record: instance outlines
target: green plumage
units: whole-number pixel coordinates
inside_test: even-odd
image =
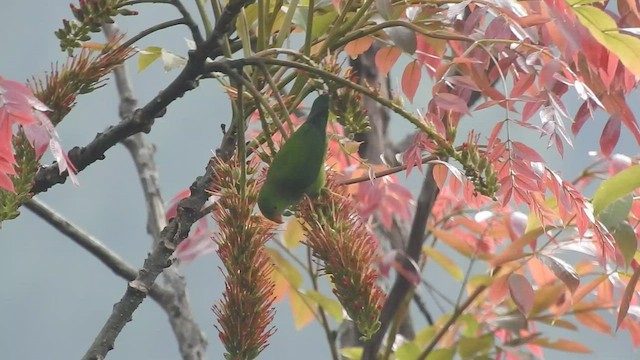
[[[327,148],[327,136],[326,131],[329,109],[329,95],[320,95],[314,102],[306,121],[289,137],[275,156],[267,174],[265,182],[259,195],[258,204],[260,210],[265,217],[276,222],[282,222],[281,215],[287,208],[298,203],[305,194],[312,196],[317,195],[325,182],[325,175],[324,164]]]

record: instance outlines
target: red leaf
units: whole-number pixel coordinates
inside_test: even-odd
[[[384,275],[388,275],[390,268],[395,269],[399,275],[406,279],[410,283],[414,286],[419,286],[421,279],[420,269],[414,260],[402,253],[395,250],[391,250],[382,259],[380,265],[381,273]]]
[[[544,103],[544,101],[540,100],[532,102],[530,102],[526,103],[523,107],[522,114],[522,121],[525,122],[529,120],[540,108]]]
[[[540,72],[539,81],[539,86],[543,87],[550,90],[552,89],[552,87],[556,80],[555,81],[554,75],[562,68],[562,64],[557,60],[552,60],[544,65]]]
[[[468,106],[466,101],[459,97],[453,94],[449,93],[435,93],[434,98],[435,103],[440,109],[448,110],[465,114],[470,114]]]
[[[617,116],[614,115],[609,118],[602,132],[600,139],[600,147],[602,152],[606,157],[610,156],[618,141],[620,136],[621,128],[621,119]]]
[[[446,180],[446,170],[448,170],[459,182],[463,182],[462,174],[459,169],[455,168],[453,165],[441,160],[433,160],[428,163],[434,165],[434,179],[441,190],[444,183],[444,180]],[[445,169],[445,172],[441,171]],[[437,165],[443,165],[441,166]]]
[[[635,138],[638,144],[640,144],[640,129],[633,113],[624,98],[622,94],[617,94],[611,97],[614,104],[614,110],[613,114],[619,116],[622,121],[627,128],[631,131]]]
[[[50,110],[43,103],[39,101],[25,85],[21,83],[0,77],[0,171],[0,189],[3,189],[14,192],[15,190],[11,181],[7,175],[15,174],[13,167],[16,162],[12,149],[13,127],[16,124],[24,126],[37,124],[39,120],[48,122],[48,117],[43,113]]]
[[[375,63],[378,70],[382,76],[386,76],[398,59],[402,52],[402,50],[397,47],[386,47],[379,50],[378,51],[375,56]]]
[[[576,311],[575,316],[577,320],[586,326],[605,334],[611,334],[611,328],[605,319],[593,311],[586,312],[582,312]]]
[[[526,160],[537,162],[544,162],[543,158],[534,150],[521,142],[513,141],[512,144],[513,148],[513,152],[520,158]]]
[[[628,313],[630,303],[635,293],[636,286],[640,277],[640,265],[635,270],[626,287],[623,295],[621,299],[618,314],[616,326],[616,332]]]
[[[413,61],[407,65],[403,73],[402,80],[402,89],[405,95],[411,103],[413,101],[414,97],[421,79],[421,66],[417,61]]]
[[[442,165],[438,164],[437,164],[433,166],[432,171],[432,175],[435,182],[439,189],[444,189],[445,182],[448,174],[448,171],[446,167]]]
[[[528,314],[531,310],[533,306],[534,295],[534,291],[530,283],[527,278],[522,275],[518,274],[511,274],[508,281],[510,295],[516,305],[522,314]]]
[[[590,100],[586,100],[580,107],[576,113],[571,129],[573,134],[576,135],[580,130],[586,121],[589,117],[593,118],[592,113],[592,107]]]
[[[466,76],[455,75],[453,76],[448,76],[446,79],[447,82],[459,87],[472,90],[475,91],[480,91],[480,89],[474,81],[470,78]]]
[[[350,42],[345,46],[344,50],[348,56],[354,59],[369,49],[373,43],[373,39],[368,36],[366,37],[359,38]]]
[[[520,75],[520,78],[515,82],[510,95],[512,97],[518,97],[522,95],[530,89],[535,79],[535,73],[527,74],[525,73]]]
[[[515,20],[524,28],[528,28],[526,27],[541,25],[547,23],[551,20],[550,18],[544,15],[538,14],[533,14],[535,15],[530,15],[519,18],[515,18],[514,21]]]
[[[494,144],[497,139],[497,137],[502,129],[503,125],[504,125],[505,121],[501,121],[497,123],[496,124],[491,133],[487,143],[487,147],[490,151],[493,150]]]
[[[180,260],[181,262],[186,263],[193,261],[197,257],[213,252],[217,249],[216,243],[213,241],[212,237],[213,233],[208,229],[206,217],[202,217],[198,222],[194,231],[177,246],[175,252],[176,259]]]
[[[440,65],[442,61],[443,54],[446,49],[446,42],[443,40],[429,38],[421,34],[417,34],[417,40],[416,57],[421,64],[425,65],[428,73],[432,76]]]

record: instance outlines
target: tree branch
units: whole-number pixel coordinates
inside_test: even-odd
[[[416,210],[411,230],[405,252],[414,261],[418,262],[425,237],[426,223],[436,199],[439,191],[437,186],[433,178],[433,167],[431,164],[426,171],[420,194],[417,200]],[[389,293],[386,301],[383,307],[380,318],[381,326],[380,330],[365,345],[362,360],[372,360],[376,359],[384,336],[395,315],[406,296],[413,286],[404,276],[398,276]]]
[[[163,274],[166,283],[172,291],[170,301],[170,311],[167,311],[168,317],[178,344],[180,353],[184,360],[200,360],[206,358],[207,339],[193,318],[184,279],[173,265],[166,269]],[[152,237],[154,247],[160,240],[160,232],[166,225],[164,205],[158,180],[159,176],[153,155],[155,150],[153,144],[147,141],[142,134],[136,134],[122,142],[129,151],[135,164],[141,182],[148,215],[147,231]],[[130,80],[124,65],[114,69],[114,74],[117,91],[120,99],[119,113],[122,120],[130,117],[133,113],[137,102]],[[103,27],[106,38],[111,38],[120,33],[116,24],[105,24]]]
[[[36,198],[33,198],[23,205],[61,233],[65,235],[93,255],[118,276],[129,281],[134,280],[138,271],[117,254],[86,232],[60,215]],[[154,284],[149,291],[149,296],[164,308],[167,301],[172,295],[168,290],[157,284]]]
[[[170,257],[179,243],[188,236],[191,226],[203,215],[201,210],[209,195],[206,189],[210,189],[213,169],[211,164],[207,164],[204,176],[198,177],[190,187],[191,196],[181,200],[178,204],[176,217],[170,220],[160,234],[160,239],[147,257],[136,278],[128,284],[126,291],[119,302],[114,305],[112,312],[83,358],[84,360],[103,359],[113,347],[116,339],[128,321],[132,319],[133,313],[143,301],[158,276],[167,267],[171,265]],[[194,88],[196,78],[203,72],[205,60],[213,53],[220,50],[220,45],[230,28],[236,16],[250,0],[232,0],[226,6],[223,13],[210,37],[194,51],[190,53],[189,61],[181,73],[173,82],[150,103],[133,115],[133,119],[141,118],[154,119],[167,105],[187,91]],[[219,154],[233,154],[232,150],[224,148],[230,142],[224,142]],[[148,125],[153,122],[149,120]],[[122,123],[131,121],[127,120]]]
[[[214,58],[222,54],[221,43],[233,24],[235,17],[249,0],[232,0],[227,5],[211,36],[195,50],[190,52],[188,62],[178,76],[162,91],[141,109],[136,110],[132,116],[116,125],[109,127],[104,133],[99,133],[93,141],[83,147],[75,147],[69,151],[68,156],[79,172],[98,160],[104,159],[105,152],[129,136],[142,132],[148,133],[151,129],[155,119],[162,116],[167,106],[187,92],[194,89],[198,86],[197,80],[204,72],[205,60],[209,57]],[[40,169],[36,175],[34,185],[31,192],[35,194],[46,191],[54,185],[65,182],[68,176],[66,171],[60,174],[58,164],[54,163]]]

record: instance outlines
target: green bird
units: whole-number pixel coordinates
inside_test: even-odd
[[[314,196],[318,194],[325,183],[325,173],[324,164],[328,145],[326,129],[329,111],[329,95],[323,94],[315,100],[305,123],[298,128],[286,141],[275,156],[270,167],[264,184],[259,194],[258,203],[259,209],[265,217],[275,222],[282,223],[282,214],[287,208],[298,203],[304,195]]]

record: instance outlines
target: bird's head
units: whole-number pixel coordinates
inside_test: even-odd
[[[262,191],[259,195],[258,206],[263,216],[270,220],[279,224],[283,223],[282,214],[288,206],[276,197],[267,192]]]

